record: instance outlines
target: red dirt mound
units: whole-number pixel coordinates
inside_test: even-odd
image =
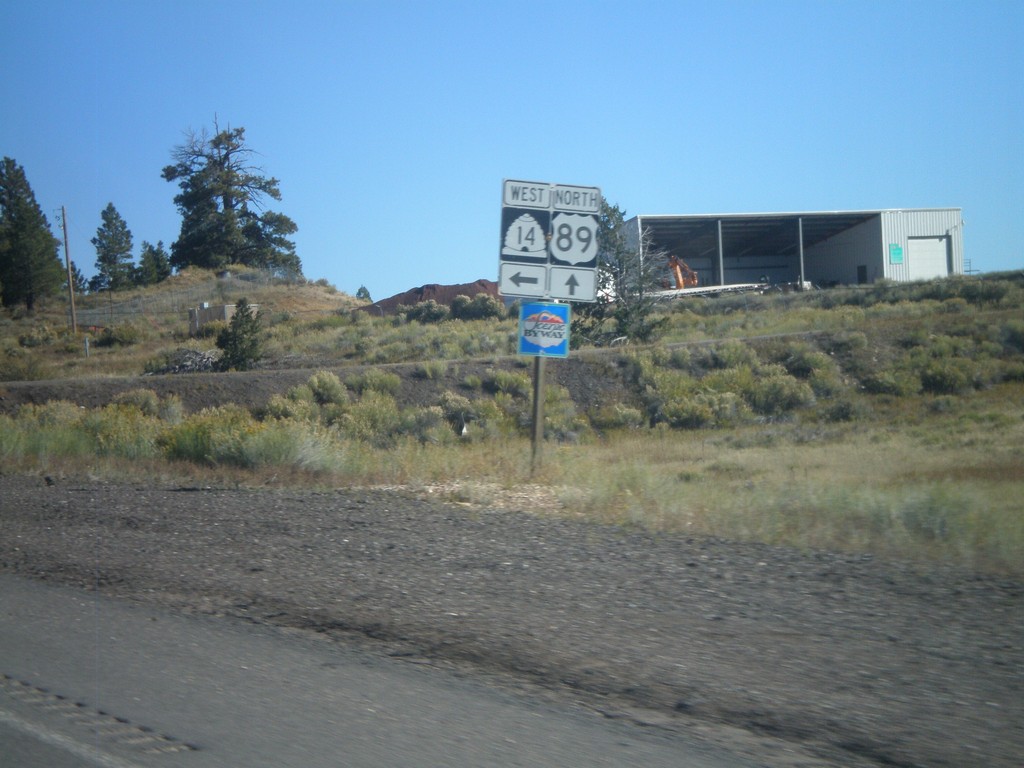
[[[481,293],[496,297],[499,296],[497,283],[490,280],[480,279],[471,283],[451,285],[428,284],[359,308],[373,314],[391,315],[396,314],[400,305],[410,307],[422,302],[432,300],[439,304],[450,306],[452,301],[456,296],[463,295],[472,298]]]

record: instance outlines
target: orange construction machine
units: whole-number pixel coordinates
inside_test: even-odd
[[[668,257],[668,264],[672,272],[675,283],[675,288],[680,289],[693,287],[697,287],[698,283],[698,276],[697,272],[693,270],[683,261],[673,254]]]

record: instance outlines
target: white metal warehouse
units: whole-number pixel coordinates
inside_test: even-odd
[[[681,259],[698,273],[700,286],[765,282],[774,283],[809,282],[819,285],[871,283],[882,278],[897,281],[925,280],[964,272],[962,210],[958,208],[821,212],[702,215],[638,215],[626,222],[631,239],[645,233],[647,250],[662,250]]]

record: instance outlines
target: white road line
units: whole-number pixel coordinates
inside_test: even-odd
[[[105,754],[89,746],[76,741],[49,729],[36,725],[0,708],[0,722],[35,738],[49,745],[66,751],[81,759],[86,760],[99,768],[142,768],[138,764]]]

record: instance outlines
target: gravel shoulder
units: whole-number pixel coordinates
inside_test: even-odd
[[[256,622],[301,628],[420,663],[444,664],[556,697],[570,697],[609,715],[667,728],[741,734],[766,765],[1019,767],[1024,748],[1024,583],[937,566],[924,567],[857,556],[641,532],[510,510],[443,503],[392,490],[287,491],[162,487],[0,474],[0,570],[181,610],[240,617]]]

